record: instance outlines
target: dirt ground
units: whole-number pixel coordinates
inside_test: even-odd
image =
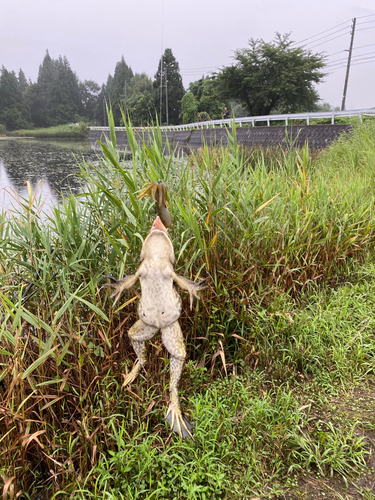
[[[298,486],[292,489],[288,493],[277,498],[277,500],[313,500],[318,499],[341,500],[375,500],[375,384],[375,380],[371,380],[366,388],[357,388],[342,397],[331,400],[323,412],[325,421],[329,420],[335,425],[345,421],[357,421],[356,432],[357,436],[365,436],[370,454],[367,460],[367,470],[351,478],[347,478],[347,482],[339,475],[334,473],[333,477],[320,477],[312,475],[298,478]],[[322,418],[322,411],[319,416]]]

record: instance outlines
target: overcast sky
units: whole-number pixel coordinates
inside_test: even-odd
[[[283,34],[291,31],[291,39],[297,42],[307,39],[304,43],[315,52],[325,51],[331,64],[330,73],[318,87],[320,98],[334,106],[341,105],[352,19],[357,18],[353,55],[345,109],[357,109],[375,106],[375,0],[365,0],[165,0],[0,0],[0,66],[18,72],[20,67],[32,81],[36,81],[39,69],[47,48],[52,58],[65,55],[80,80],[93,80],[102,85],[123,55],[127,64],[136,72],[146,72],[151,78],[155,74],[162,49],[171,48],[179,64],[185,88],[192,81],[232,63],[233,50],[246,47],[250,37],[271,41],[277,31]]]

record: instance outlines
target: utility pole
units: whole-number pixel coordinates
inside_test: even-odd
[[[162,86],[163,74],[163,55],[162,55],[161,59],[161,63],[160,80],[160,106],[159,125],[163,124],[162,123],[162,92],[163,84]]]
[[[161,0],[161,57],[160,78],[160,107],[159,122],[159,126],[163,125],[162,124],[162,98],[163,78],[163,24],[164,0]]]
[[[348,59],[347,68],[344,86],[343,96],[341,108],[341,112],[345,110],[345,105],[346,97],[348,82],[350,68],[352,52],[354,37],[356,23],[356,19],[355,17],[352,21],[351,39],[350,43]]]
[[[125,77],[124,90],[124,113],[126,119],[127,117],[127,82]]]
[[[167,71],[167,67],[165,70],[165,79],[166,97],[166,122],[167,126],[169,125],[169,121],[168,104],[168,86]]]

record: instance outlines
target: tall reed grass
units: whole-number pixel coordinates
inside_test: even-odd
[[[307,147],[271,153],[256,151],[245,155],[236,142],[235,128],[226,148],[210,150],[206,147],[186,160],[163,146],[160,129],[155,129],[152,142],[138,147],[134,129],[126,127],[133,158],[130,169],[117,154],[113,117],[109,114],[110,133],[99,168],[82,163],[81,173],[84,189],[80,195],[65,197],[48,218],[42,218],[38,193],[29,193],[29,199],[19,199],[19,209],[0,217],[0,451],[4,498],[23,490],[24,498],[51,498],[54,491],[74,492],[85,480],[89,493],[95,482],[95,466],[121,441],[122,450],[147,433],[156,433],[155,449],[171,440],[161,418],[167,399],[167,377],[166,354],[159,340],[152,342],[147,377],[136,390],[120,390],[124,374],[135,358],[126,334],[136,317],[137,290],[129,291],[115,311],[103,286],[105,276],[112,275],[121,278],[137,269],[141,246],[155,215],[154,202],[136,197],[145,182],[161,180],[167,187],[174,225],[170,230],[176,252],[177,272],[194,279],[208,276],[212,279],[202,301],[190,314],[186,296],[181,321],[188,346],[188,355],[198,369],[206,367],[213,376],[239,371],[244,364],[262,369],[267,366],[269,374],[281,379],[285,373],[311,373],[317,366],[314,347],[304,356],[298,340],[288,338],[288,329],[293,322],[292,313],[277,320],[285,322],[285,337],[275,337],[271,330],[262,330],[267,315],[276,316],[284,300],[298,305],[313,284],[327,280],[334,281],[354,263],[362,260],[374,243],[375,122],[356,127],[353,136],[345,136],[319,155],[312,156]],[[184,381],[181,389],[189,391]]]

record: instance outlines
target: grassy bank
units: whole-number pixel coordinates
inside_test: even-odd
[[[27,130],[19,130],[12,132],[7,132],[7,136],[22,137],[51,138],[69,138],[73,139],[75,138],[80,139],[88,137],[89,131],[87,124],[83,123],[78,124],[80,125],[61,125],[52,127],[44,128],[38,128]]]
[[[352,136],[346,136],[314,158],[307,149],[243,154],[233,136],[228,149],[204,150],[189,159],[189,164],[162,153],[161,133],[156,132],[153,143],[139,149],[130,129],[128,133],[133,154],[133,169],[127,170],[117,154],[113,128],[100,168],[82,165],[83,195],[65,199],[48,219],[40,220],[38,195],[20,201],[19,213],[0,219],[1,310],[0,391],[0,472],[7,491],[24,491],[24,498],[35,499],[43,490],[44,498],[186,499],[237,498],[277,495],[300,488],[296,481],[305,474],[350,478],[368,467],[369,447],[363,434],[375,423],[344,412],[329,416],[333,399],[349,387],[369,380],[374,370],[374,302],[375,274],[371,253],[374,242],[375,125],[370,123],[356,127]],[[136,317],[136,291],[125,292],[120,306],[113,307],[102,277],[130,275],[138,265],[140,249],[156,213],[152,201],[136,199],[145,182],[161,180],[167,185],[174,224],[170,230],[175,248],[178,273],[195,280],[206,275],[212,277],[203,299],[190,313],[187,296],[183,295],[182,329],[186,339],[189,359],[181,384],[183,409],[195,424],[194,443],[171,436],[163,420],[168,400],[169,365],[159,338],[151,343],[148,370],[129,390],[121,389],[123,376],[135,359],[126,334]]]

